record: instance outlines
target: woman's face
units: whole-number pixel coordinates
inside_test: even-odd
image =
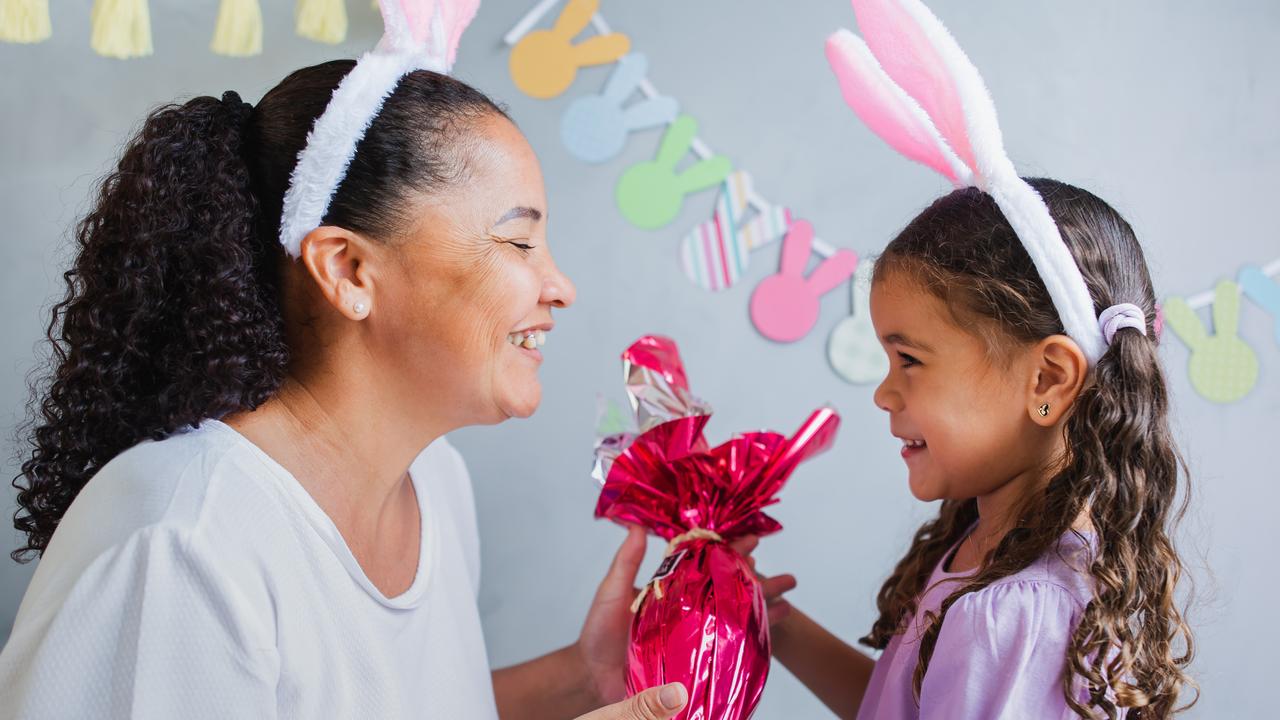
[[[526,139],[508,119],[494,114],[479,121],[466,138],[465,173],[448,189],[418,201],[417,222],[404,239],[384,247],[395,256],[380,280],[376,307],[368,319],[381,319],[380,364],[400,378],[406,399],[443,412],[451,425],[485,424],[533,414],[542,396],[537,372],[543,359],[540,349],[553,328],[552,308],[564,308],[573,303],[576,289],[551,258],[546,229],[546,197],[539,163]]]

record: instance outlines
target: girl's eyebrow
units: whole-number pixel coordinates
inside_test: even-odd
[[[927,344],[920,341],[914,340],[901,333],[893,333],[882,337],[884,344],[895,344],[927,352],[933,352],[933,348]]]
[[[507,222],[520,218],[527,219],[537,222],[543,218],[543,213],[539,210],[535,208],[526,206],[518,206],[509,210],[494,223],[494,227],[500,226]]]

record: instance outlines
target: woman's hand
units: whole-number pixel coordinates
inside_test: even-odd
[[[575,720],[666,720],[682,710],[687,701],[687,693],[682,684],[672,683],[660,687],[648,689],[624,701],[602,708],[579,717]]]
[[[644,529],[632,526],[629,530],[594,598],[576,645],[586,672],[601,704],[617,702],[626,696],[625,669],[629,625],[632,619],[630,607],[638,591],[635,585],[636,577],[645,553],[646,537]],[[789,574],[770,577],[758,576],[768,604],[769,620],[771,625],[785,618],[792,608],[782,595],[796,586],[795,578]],[[758,544],[758,536],[748,536],[732,541],[731,547],[745,557],[754,572],[755,561],[751,554]]]

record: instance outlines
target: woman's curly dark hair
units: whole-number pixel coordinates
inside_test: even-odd
[[[1184,567],[1172,543],[1173,527],[1187,508],[1186,467],[1172,439],[1168,421],[1168,392],[1157,348],[1155,295],[1143,253],[1130,225],[1116,211],[1091,193],[1054,180],[1030,179],[1044,199],[1084,277],[1098,312],[1116,303],[1134,303],[1145,311],[1148,333],[1120,330],[1092,370],[1093,379],[1081,392],[1064,427],[1066,458],[1040,494],[1024,501],[1018,526],[1005,535],[974,575],[942,601],[939,612],[928,615],[914,680],[917,698],[948,609],[962,596],[1024,569],[1053,548],[1083,512],[1092,526],[1095,550],[1087,570],[1095,591],[1072,635],[1061,680],[1067,704],[1081,717],[1167,718],[1178,710],[1179,691],[1192,684],[1185,671],[1193,656],[1193,638],[1175,597]],[[903,272],[945,301],[959,322],[978,333],[995,353],[1065,333],[1050,296],[1025,249],[990,195],[969,187],[940,198],[912,222],[888,246],[875,267],[875,281]],[[978,518],[975,500],[944,500],[937,518],[923,525],[878,594],[879,617],[862,643],[882,650],[906,625],[933,570]],[[1081,687],[1089,694],[1085,704],[1079,700]]]
[[[275,393],[288,372],[289,357],[279,289],[286,258],[277,239],[284,191],[308,132],[354,61],[328,62],[291,73],[253,108],[229,92],[220,99],[204,96],[155,109],[123,151],[117,168],[102,180],[92,210],[77,224],[74,265],[64,273],[67,294],[53,308],[47,332],[52,370],[32,385],[31,416],[23,431],[33,449],[12,484],[19,490],[15,527],[26,534],[26,544],[10,555],[21,563],[43,553],[66,510],[93,475],[120,452],[146,439],[159,439],[203,420],[257,407]],[[410,192],[430,192],[458,179],[465,162],[463,133],[485,114],[505,114],[482,93],[451,77],[418,70],[402,79],[365,135],[323,221],[385,240],[392,238],[410,219],[404,213]]]

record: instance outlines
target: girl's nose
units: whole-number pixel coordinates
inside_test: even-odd
[[[901,409],[901,396],[890,385],[890,377],[886,376],[877,388],[873,395],[873,401],[877,407],[887,412],[893,412]]]

